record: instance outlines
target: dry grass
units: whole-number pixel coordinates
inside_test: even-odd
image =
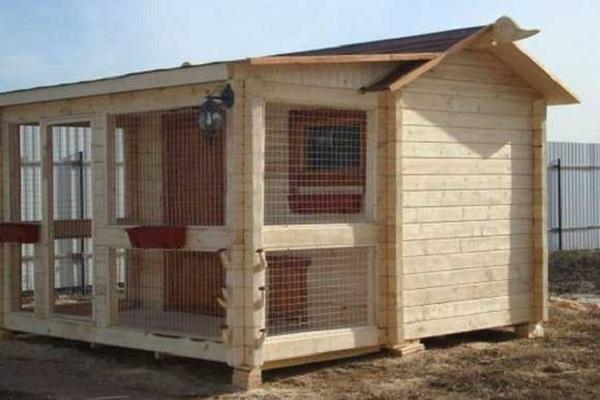
[[[397,358],[383,354],[264,373],[265,383],[263,389],[248,393],[235,392],[229,384],[230,371],[221,365],[177,358],[154,360],[150,353],[107,347],[92,351],[86,344],[31,336],[24,336],[0,343],[0,398],[17,400],[34,399],[205,399],[511,399],[600,399],[600,307],[562,308],[560,303],[552,303],[551,320],[546,326],[546,338],[534,340],[517,340],[509,330],[482,331],[433,339],[425,342],[428,349],[424,354],[405,358]],[[551,285],[554,293],[593,292],[600,287],[599,253],[580,252],[555,256],[552,260]]]

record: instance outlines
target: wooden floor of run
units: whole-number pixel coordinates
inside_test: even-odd
[[[147,310],[143,311],[133,310],[123,310],[119,312],[118,325],[134,329],[159,333],[196,337],[209,338],[220,338],[220,331],[225,322],[224,318],[198,314],[156,310],[157,311]]]
[[[492,330],[456,335],[425,341],[427,352],[401,359],[383,353],[351,359],[265,372],[263,389],[248,393],[236,392],[230,384],[231,370],[222,364],[172,357],[155,360],[152,353],[111,347],[90,348],[87,344],[27,335],[0,343],[0,398],[38,400],[110,398],[115,399],[254,399],[376,399],[409,398],[429,399],[518,398],[544,399],[571,398],[596,400],[600,391],[598,372],[600,368],[600,307],[562,308],[553,303],[550,322],[546,326],[546,338],[532,340],[518,339],[508,330]]]

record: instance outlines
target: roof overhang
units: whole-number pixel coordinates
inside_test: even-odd
[[[214,63],[195,66],[189,66],[135,73],[115,77],[58,85],[34,88],[0,93],[0,107],[10,106],[90,96],[102,95],[140,90],[153,89],[174,86],[222,81],[228,79],[228,63]]]
[[[364,92],[389,90],[396,91],[412,82],[445,60],[449,55],[457,53],[466,48],[484,49],[493,53],[544,97],[549,104],[572,104],[580,102],[576,96],[538,62],[513,42],[537,33],[537,30],[524,30],[508,17],[502,17],[493,24],[483,26],[396,39],[364,43],[297,53],[292,53],[215,63],[141,72],[101,79],[0,93],[0,107],[109,94],[174,86],[223,81],[229,79],[232,65],[243,64],[252,66],[360,63],[387,62],[399,62],[398,66],[385,76],[359,90]]]
[[[491,51],[519,76],[540,93],[550,105],[576,104],[580,102],[578,98],[562,83],[537,61],[517,44],[513,42],[501,43],[494,42],[494,23],[483,27],[469,36],[457,42],[447,50],[436,57],[425,62],[419,61],[404,62],[389,74],[367,86],[360,89],[364,92],[388,90],[396,91],[414,81],[445,60],[449,55],[457,53],[471,46]]]
[[[581,102],[574,93],[561,82],[538,61],[515,42],[508,44],[499,44],[495,46],[489,46],[489,50],[496,55],[502,60],[518,75],[540,93],[543,95],[549,105],[556,105],[577,104]]]

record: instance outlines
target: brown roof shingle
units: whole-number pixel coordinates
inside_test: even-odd
[[[408,53],[427,52],[441,52],[445,51],[457,42],[471,35],[482,28],[483,26],[464,28],[439,32],[396,38],[344,45],[333,47],[311,50],[281,54],[276,56],[307,56],[330,55],[380,54]]]

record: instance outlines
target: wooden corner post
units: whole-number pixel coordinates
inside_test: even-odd
[[[529,322],[515,326],[515,332],[518,337],[529,338],[544,336],[542,322],[548,321],[548,256],[547,233],[547,201],[546,164],[546,118],[547,104],[544,99],[534,99],[532,106],[532,147],[533,169],[532,173],[533,183],[533,213],[532,217],[533,225],[532,233],[533,237],[531,296],[532,306],[532,315]]]
[[[534,337],[543,336],[543,328],[541,323],[548,320],[548,257],[547,234],[547,203],[546,162],[546,120],[547,102],[542,99],[533,100],[532,120],[533,182],[533,231],[532,280],[532,317],[529,323],[516,326],[516,334],[521,337]]]
[[[232,253],[231,267],[227,275],[228,288],[233,292],[233,308],[228,313],[228,324],[231,328],[231,343],[229,347],[228,363],[234,368],[232,384],[243,389],[252,389],[261,385],[261,368],[263,364],[263,355],[262,346],[266,335],[265,318],[266,301],[265,270],[259,267],[263,261],[262,248],[262,234],[264,209],[264,154],[265,132],[265,103],[262,94],[262,81],[256,79],[234,80],[233,86],[236,97],[236,104],[233,111],[232,148],[227,154],[238,159],[229,164],[233,181],[227,186],[237,194],[230,203],[233,214],[231,222],[234,233],[234,249]]]
[[[381,93],[378,100],[379,118],[378,163],[378,220],[380,244],[380,283],[381,291],[380,298],[379,323],[384,329],[384,346],[394,352],[400,351],[404,344],[403,326],[402,257],[402,107],[402,95],[401,91]]]

